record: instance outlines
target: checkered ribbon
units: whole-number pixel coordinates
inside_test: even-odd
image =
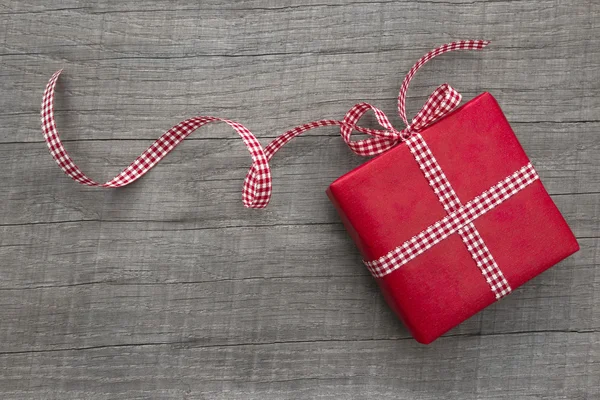
[[[54,102],[55,88],[62,70],[55,73],[48,82],[44,93],[41,111],[42,129],[46,143],[52,156],[64,172],[74,180],[84,185],[116,188],[132,183],[144,175],[188,136],[197,129],[211,122],[224,122],[234,129],[241,138],[250,152],[253,162],[244,182],[242,197],[244,205],[251,208],[265,208],[271,198],[271,175],[269,161],[278,150],[295,137],[311,129],[327,126],[339,126],[342,138],[355,153],[364,156],[370,156],[382,153],[408,138],[414,132],[418,132],[457,107],[461,99],[460,94],[446,84],[440,86],[430,96],[423,107],[409,125],[406,119],[404,104],[407,89],[410,81],[419,68],[435,56],[454,50],[478,50],[483,48],[490,42],[478,40],[465,40],[440,46],[423,56],[412,68],[404,80],[398,98],[400,116],[408,126],[400,131],[395,130],[386,115],[379,109],[367,103],[360,103],[351,108],[342,120],[323,120],[307,123],[287,131],[263,148],[255,136],[243,125],[231,120],[209,116],[197,116],[178,123],[166,132],[125,169],[114,178],[104,183],[96,182],[85,175],[72,160],[61,142],[54,119]],[[361,117],[369,111],[373,111],[378,122],[384,129],[380,130],[362,127],[357,125]],[[368,139],[352,140],[351,136],[354,131],[369,135]]]
[[[511,289],[477,231],[472,224],[475,220],[514,195],[535,181],[539,178],[533,166],[529,163],[465,204],[459,206],[442,219],[429,226],[421,232],[380,258],[365,263],[375,277],[382,277],[394,271],[454,233],[464,232],[468,240],[463,240],[492,289],[499,298],[509,293]]]
[[[377,108],[367,103],[360,103],[351,108],[342,120],[323,120],[307,123],[287,131],[263,148],[253,134],[244,126],[231,120],[208,116],[193,117],[177,124],[158,139],[129,166],[113,179],[103,184],[91,180],[76,166],[62,145],[54,122],[53,107],[55,87],[61,71],[56,72],[49,81],[44,94],[41,112],[43,134],[51,154],[64,172],[79,183],[91,186],[118,187],[128,185],[143,176],[192,132],[209,122],[225,122],[237,132],[249,150],[253,163],[245,179],[242,195],[244,205],[253,208],[263,208],[268,204],[271,194],[271,176],[269,161],[277,151],[295,137],[311,129],[326,126],[339,126],[342,138],[355,154],[370,156],[382,153],[402,142],[405,142],[446,212],[446,216],[377,260],[365,261],[367,267],[375,277],[381,278],[391,273],[454,233],[459,234],[469,252],[497,299],[509,293],[511,288],[475,226],[474,221],[539,178],[530,163],[525,166],[463,205],[425,141],[419,132],[458,107],[462,96],[447,84],[440,85],[429,97],[422,108],[409,124],[406,115],[406,95],[410,82],[418,70],[428,61],[441,54],[456,50],[479,50],[487,46],[489,42],[481,40],[466,40],[446,44],[431,51],[417,61],[403,80],[398,97],[398,113],[407,127],[399,131],[394,128],[385,114]],[[374,129],[358,126],[359,119],[368,111],[372,111],[382,129]],[[369,135],[366,139],[352,140],[351,136],[354,131]]]

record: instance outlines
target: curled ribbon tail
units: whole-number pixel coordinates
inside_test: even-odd
[[[52,156],[64,172],[76,181],[82,184],[90,186],[99,186],[100,184],[90,179],[82,173],[80,169],[76,166],[64,148],[57,132],[54,117],[54,100],[55,88],[58,79],[63,70],[61,69],[54,73],[47,84],[45,90],[41,107],[41,126],[44,136],[45,141]]]
[[[54,118],[54,97],[56,84],[62,70],[55,73],[50,79],[45,90],[41,107],[41,125],[45,141],[53,158],[63,171],[74,180],[84,185],[116,188],[130,184],[143,176],[188,136],[197,129],[210,122],[224,122],[234,129],[243,140],[252,157],[254,174],[245,186],[242,199],[245,206],[251,208],[263,208],[268,204],[271,194],[271,175],[268,158],[258,140],[245,126],[234,121],[210,116],[197,116],[178,123],[162,135],[132,163],[118,175],[109,181],[102,183],[96,182],[85,175],[73,161],[65,149],[59,137]]]
[[[406,118],[405,103],[409,83],[419,68],[433,58],[446,52],[463,49],[476,50],[484,48],[490,42],[482,40],[464,40],[443,45],[431,51],[418,60],[403,80],[398,99],[398,109],[400,117],[406,123],[406,128],[400,131],[395,129],[383,111],[367,103],[359,103],[352,107],[341,120],[321,120],[307,123],[294,128],[277,137],[264,149],[255,136],[243,125],[227,119],[209,116],[195,116],[179,123],[163,134],[147,149],[116,177],[104,183],[96,182],[85,175],[72,160],[61,142],[54,119],[54,103],[55,87],[62,70],[56,72],[50,79],[45,90],[41,107],[41,125],[45,141],[53,158],[65,173],[80,184],[103,187],[121,187],[130,184],[143,176],[188,136],[197,129],[211,122],[224,122],[234,129],[245,143],[253,161],[244,181],[242,199],[245,206],[251,208],[265,208],[270,201],[272,190],[272,180],[269,162],[275,153],[294,138],[311,129],[327,126],[339,126],[341,135],[344,141],[354,153],[363,156],[371,156],[383,153],[410,137],[413,132],[418,132],[454,110],[461,102],[461,95],[447,84],[440,85],[430,96],[422,108],[409,125]],[[359,120],[369,111],[373,112],[378,123],[383,129],[366,128],[358,125]],[[354,131],[371,136],[365,139],[353,141],[351,137]]]

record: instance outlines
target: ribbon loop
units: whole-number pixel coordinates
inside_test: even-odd
[[[446,83],[439,86],[430,96],[422,108],[413,119],[407,128],[411,131],[418,132],[442,117],[448,114],[458,107],[463,96]]]
[[[400,140],[400,135],[393,127],[386,115],[379,109],[367,103],[359,103],[352,107],[346,114],[340,127],[340,133],[345,143],[349,146],[352,151],[361,156],[367,156],[379,154],[389,149],[397,144]],[[358,127],[356,123],[369,111],[373,111],[378,122],[386,130],[376,130]],[[355,130],[372,136],[369,138],[355,141],[351,140],[351,134]]]

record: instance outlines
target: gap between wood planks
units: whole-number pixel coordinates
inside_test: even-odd
[[[195,231],[210,230],[233,229],[261,228],[278,227],[293,227],[316,226],[343,226],[342,222],[308,222],[306,223],[285,223],[265,224],[243,225],[235,225],[215,226],[167,229],[154,230],[163,232],[176,231]],[[49,221],[39,221],[19,223],[8,223],[4,224],[0,223],[0,227],[13,227],[35,225],[44,225],[93,222],[100,223],[163,223],[167,223],[171,222],[176,223],[182,222],[179,220],[175,221],[165,220],[121,220],[99,219],[77,219],[75,220]],[[552,196],[564,196],[569,195],[573,196],[595,194],[600,194],[600,192],[586,192],[582,193],[549,194]],[[577,239],[595,239],[600,237],[594,236],[576,236]]]
[[[405,337],[390,338],[352,339],[326,339],[304,340],[277,341],[267,342],[245,343],[216,344],[208,345],[197,345],[195,339],[180,341],[127,343],[121,344],[88,346],[51,349],[39,349],[10,351],[0,352],[0,356],[6,356],[22,354],[57,352],[80,351],[98,350],[110,348],[137,347],[177,346],[202,349],[259,346],[290,345],[299,344],[333,343],[364,342],[415,341],[410,335]],[[593,334],[600,333],[598,330],[590,329],[592,330],[543,330],[521,331],[502,332],[492,333],[471,333],[449,334],[440,337],[437,341],[466,337],[492,337],[518,335],[543,334]]]

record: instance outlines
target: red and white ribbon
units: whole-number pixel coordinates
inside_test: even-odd
[[[469,212],[475,216],[471,220],[459,219],[465,222],[459,226],[449,221],[441,224],[443,231],[456,226],[456,231],[462,239],[473,259],[498,299],[509,293],[511,288],[475,226],[472,221],[514,194],[511,190],[510,196],[503,196],[507,193],[492,188],[481,195],[485,201],[491,196],[493,200],[502,199],[498,202],[484,201],[484,206],[474,209],[480,213]],[[450,215],[463,210],[461,202],[453,188],[424,139],[419,133],[415,133],[405,142],[428,182],[434,191],[445,210]],[[439,231],[434,228],[432,237],[429,230],[425,229],[426,234],[421,241],[421,236],[414,237],[409,241],[410,255],[416,247],[421,253],[448,236],[438,236]],[[397,255],[393,252],[369,264],[372,273],[377,276],[380,265],[389,265],[387,256],[394,254],[393,258],[396,259]],[[384,267],[385,274],[390,273],[401,266],[402,262],[394,262],[392,268]],[[404,253],[403,244],[395,249],[400,253]],[[517,187],[519,191],[522,186],[514,185],[510,188]],[[529,165],[531,171],[535,174],[533,167]],[[467,212],[472,210],[467,206]],[[510,175],[507,179],[512,182]],[[495,196],[500,192],[501,197]]]
[[[454,233],[458,233],[497,299],[509,293],[511,288],[472,221],[501,203],[539,178],[530,163],[472,200],[463,205],[419,132],[456,109],[461,100],[461,95],[448,84],[441,85],[431,94],[421,109],[409,124],[407,119],[405,105],[408,87],[416,72],[427,62],[438,55],[455,50],[481,50],[490,43],[482,40],[464,40],[443,45],[431,51],[418,60],[403,80],[398,97],[398,112],[407,127],[399,131],[394,128],[385,114],[377,108],[367,103],[360,103],[351,108],[342,120],[320,120],[301,125],[286,132],[263,148],[253,134],[244,126],[231,120],[208,116],[194,117],[181,122],[162,135],[128,167],[113,179],[103,184],[94,181],[85,176],[68,155],[61,142],[54,122],[53,103],[56,83],[61,71],[56,72],[48,82],[44,95],[41,113],[43,134],[51,154],[64,172],[79,183],[91,186],[118,187],[128,185],[143,176],[192,132],[209,122],[224,122],[233,128],[240,136],[249,150],[253,163],[245,179],[242,195],[244,206],[254,208],[263,208],[268,204],[271,194],[271,176],[269,161],[278,150],[295,137],[311,129],[326,126],[339,126],[342,138],[354,153],[364,156],[370,156],[380,154],[405,141],[415,159],[448,215],[412,238],[378,259],[364,262],[372,274],[379,278],[393,272],[417,256]],[[360,119],[367,111],[373,111],[382,130],[357,126]],[[369,135],[369,138],[353,141],[350,137],[354,131]]]
[[[403,82],[398,98],[400,116],[407,125],[405,129],[398,131],[394,129],[386,115],[382,111],[367,103],[359,103],[350,109],[343,120],[321,120],[301,125],[286,132],[274,140],[263,149],[256,137],[243,125],[231,120],[209,116],[197,116],[178,123],[160,137],[132,163],[114,178],[104,183],[94,181],[86,176],[71,159],[61,142],[54,119],[54,103],[55,87],[62,70],[55,73],[48,82],[44,93],[41,111],[42,130],[51,155],[66,174],[79,183],[90,186],[110,187],[114,188],[128,185],[143,176],[190,134],[207,123],[216,122],[224,122],[233,128],[240,136],[249,150],[253,163],[244,182],[242,197],[244,205],[251,208],[263,208],[268,204],[271,194],[271,174],[268,162],[278,150],[296,136],[314,128],[333,125],[339,126],[341,135],[352,151],[363,156],[370,156],[382,153],[409,137],[412,132],[418,132],[457,107],[461,99],[460,94],[447,84],[442,85],[433,92],[410,124],[406,120],[404,104],[409,83],[418,69],[435,56],[458,49],[477,50],[484,48],[490,42],[479,40],[465,40],[440,46],[425,55],[413,66]],[[383,130],[365,128],[357,125],[360,118],[369,110],[373,111]],[[350,140],[354,130],[372,137],[356,141]]]

